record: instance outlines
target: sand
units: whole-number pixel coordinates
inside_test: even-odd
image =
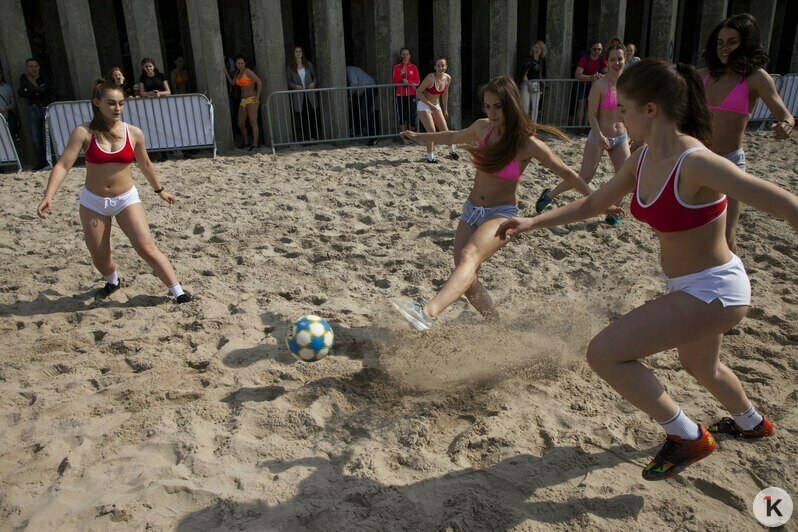
[[[723,360],[737,372],[754,403],[780,426],[775,438],[756,442],[720,439],[720,450],[670,482],[644,483],[639,471],[663,442],[660,428],[595,376],[583,359],[588,340],[612,319],[662,292],[653,232],[631,218],[615,229],[598,219],[524,236],[501,250],[481,271],[481,278],[501,307],[502,325],[487,325],[462,299],[444,314],[437,328],[424,334],[411,330],[389,309],[391,297],[430,297],[451,272],[454,226],[474,175],[467,160],[423,164],[423,148],[382,142],[378,147],[314,148],[287,152],[169,161],[156,165],[162,182],[179,200],[173,207],[158,201],[136,170],[153,234],[197,302],[176,306],[116,226],[111,240],[125,287],[99,305],[91,298],[102,283],[82,242],[76,198],[86,170],[75,168],[56,198],[54,216],[43,224],[34,216],[47,174],[0,175],[0,339],[0,530],[524,530],[629,529],[744,530],[758,527],[749,508],[757,491],[775,485],[797,497],[798,303],[796,236],[787,223],[749,209],[739,228],[740,253],[753,282],[753,304],[748,317],[726,335]],[[774,142],[769,135],[752,133],[746,139],[750,171],[798,193],[798,141]],[[688,414],[704,423],[724,414],[722,407],[680,367],[673,351],[646,360]],[[337,336],[333,355],[314,364],[294,362],[283,342],[289,321],[310,310],[329,320]],[[522,185],[522,210],[529,213],[540,190],[557,179],[533,162]],[[583,142],[549,142],[570,166],[578,168]],[[610,166],[605,157],[596,182],[608,180]]]

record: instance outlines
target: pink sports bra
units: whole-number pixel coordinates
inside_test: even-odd
[[[499,171],[493,174],[496,177],[502,179],[520,181],[522,177],[519,162],[515,158],[506,165],[506,166]],[[488,132],[479,144],[480,147],[485,146],[489,137],[490,137],[495,128],[491,126]]]
[[[608,90],[607,94],[599,106],[603,109],[607,109],[609,110],[618,108],[617,100],[612,90],[612,85],[608,81]]]
[[[727,95],[721,104],[716,106],[709,105],[709,110],[720,110],[745,115],[750,115],[749,104],[749,92],[745,77],[741,76],[740,80]],[[709,73],[704,79],[704,86],[707,86],[709,79]]]
[[[639,193],[639,185],[641,170],[649,147],[643,146],[635,175],[635,189],[630,208],[631,214],[637,219],[651,226],[657,232],[673,232],[686,231],[703,226],[717,219],[727,210],[727,199],[725,195],[715,201],[700,205],[686,204],[679,195],[678,188],[681,166],[685,157],[691,153],[708,149],[702,146],[690,148],[681,153],[667,180],[657,195],[647,204],[642,203]]]

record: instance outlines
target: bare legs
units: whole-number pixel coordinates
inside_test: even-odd
[[[449,131],[447,124],[442,112],[442,111],[435,109],[431,112],[427,111],[419,111],[418,114],[419,119],[423,125],[426,132],[430,133],[440,131],[442,132]],[[430,141],[426,141],[427,154],[434,154],[434,142]]]
[[[739,381],[729,368],[719,362],[719,351],[723,333],[740,321],[748,310],[747,306],[723,307],[718,300],[708,304],[684,292],[674,292],[647,303],[613,322],[592,340],[587,350],[587,359],[592,368],[621,395],[657,421],[668,420],[678,411],[677,405],[665,391],[652,372],[637,360],[676,346],[683,367],[714,395],[729,412],[743,412],[750,404]]]
[[[479,313],[488,319],[497,319],[498,315],[489,294],[479,281],[477,275],[480,265],[506,244],[510,240],[502,240],[494,235],[504,218],[491,218],[476,228],[460,220],[456,233],[454,247],[455,269],[441,289],[426,305],[424,310],[432,317],[436,317],[464,294]]]
[[[116,217],[119,225],[130,241],[136,251],[151,267],[155,275],[168,287],[178,282],[169,260],[160,251],[155,244],[150,232],[143,206],[138,203],[128,207]],[[84,239],[91,255],[96,268],[104,275],[109,275],[116,270],[116,266],[111,255],[110,236],[111,232],[111,218],[97,213],[81,205],[80,210],[80,216],[84,231]]]

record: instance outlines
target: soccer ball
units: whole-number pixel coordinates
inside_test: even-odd
[[[289,350],[299,361],[314,362],[326,357],[333,345],[334,334],[329,324],[319,316],[309,314],[300,317],[292,322],[289,328],[286,343]]]

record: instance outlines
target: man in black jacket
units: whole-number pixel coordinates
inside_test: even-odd
[[[51,84],[48,77],[40,73],[40,62],[34,58],[28,58],[26,62],[27,73],[20,77],[20,85],[18,91],[18,96],[27,100],[29,109],[28,113],[37,161],[33,169],[35,171],[43,169],[47,166],[45,151],[45,139],[44,135],[45,129],[44,121],[47,105],[52,101],[51,92]]]

